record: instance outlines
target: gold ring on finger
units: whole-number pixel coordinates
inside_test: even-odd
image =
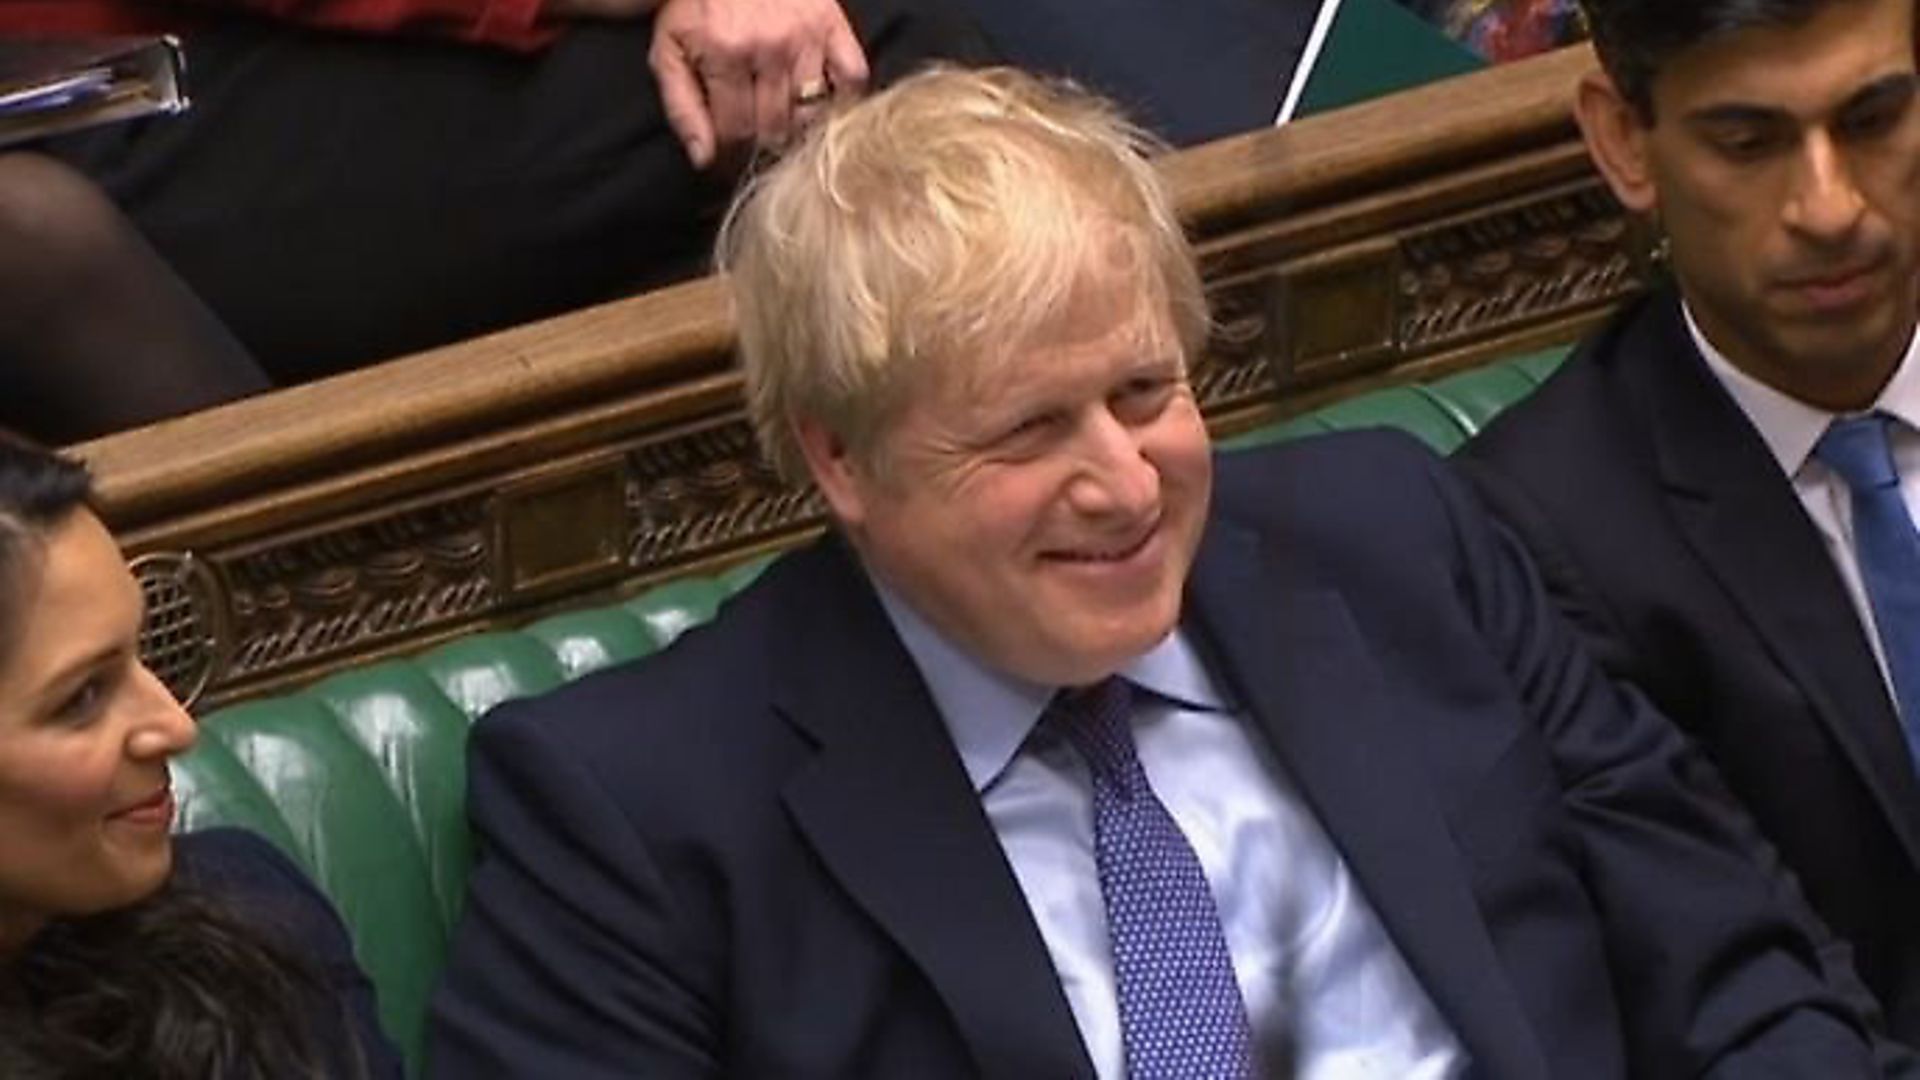
[[[819,104],[830,96],[831,88],[826,78],[814,78],[800,83],[796,88],[793,99],[795,105],[803,106]]]

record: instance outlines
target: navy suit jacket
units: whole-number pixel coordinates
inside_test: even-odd
[[[444,1076],[1082,1077],[1092,1071],[1041,937],[929,695],[852,555],[831,538],[780,560],[714,620],[661,655],[498,710],[475,731],[470,808],[484,848],[434,1011],[432,1066]],[[1324,824],[1401,952],[1486,1078],[1738,1075],[1855,1076],[1873,1071],[1853,1019],[1818,979],[1816,951],[1781,911],[1783,885],[1751,843],[1751,826],[1672,727],[1597,673],[1542,595],[1523,559],[1432,456],[1405,437],[1376,432],[1222,458],[1212,517],[1189,583],[1185,624]]]
[[[1857,970],[1885,1007],[1892,1035],[1920,1046],[1920,784],[1862,624],[1817,531],[1760,436],[1711,373],[1686,330],[1677,296],[1664,290],[1628,309],[1591,340],[1536,394],[1501,416],[1462,456],[1489,503],[1531,550],[1557,603],[1582,631],[1603,666],[1642,688],[1665,713],[1703,744],[1798,878],[1813,906],[1839,936],[1853,943]]]
[[[310,964],[324,992],[309,1011],[312,1027],[321,1050],[330,1055],[331,1076],[397,1080],[403,1076],[400,1058],[379,1024],[373,986],[356,961],[349,935],[329,901],[295,864],[269,842],[240,828],[215,828],[175,837],[175,879],[211,898],[288,951]]]

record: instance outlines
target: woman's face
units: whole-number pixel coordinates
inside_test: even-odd
[[[0,655],[0,955],[20,946],[51,918],[89,914],[131,904],[158,889],[171,868],[170,827],[174,810],[167,759],[193,745],[194,722],[140,661],[137,646],[143,599],[110,534],[93,513],[79,509],[42,535],[43,543],[17,564],[12,647]]]

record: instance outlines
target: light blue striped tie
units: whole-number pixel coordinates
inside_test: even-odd
[[[1131,730],[1132,692],[1127,681],[1114,676],[1081,692],[1063,693],[1053,704],[1056,724],[1087,762],[1092,776],[1097,871],[1107,914],[1117,982],[1123,1044],[1130,1080],[1233,1080],[1255,1076],[1248,1020],[1215,904],[1198,859],[1178,825],[1154,793],[1138,759]]]
[[[1920,721],[1920,536],[1903,497],[1888,438],[1889,416],[1877,414],[1835,420],[1816,446],[1815,456],[1842,478],[1851,491],[1854,548],[1895,693],[1910,753],[1920,766],[1920,740],[1915,733]]]

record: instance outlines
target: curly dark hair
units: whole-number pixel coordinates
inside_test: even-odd
[[[336,1008],[311,966],[216,900],[172,880],[153,895],[127,908],[49,922],[14,955],[0,954],[0,1076],[15,1080],[78,1080],[140,1078],[188,1080],[334,1076],[362,1071],[353,1047],[322,1046],[310,1018]],[[84,466],[0,430],[0,662],[19,633],[19,586],[29,579],[46,533],[87,504],[91,486]]]
[[[321,1047],[310,1017],[333,1006],[311,968],[236,916],[216,899],[171,882],[158,893],[134,905],[97,915],[52,921],[0,973],[0,1075],[21,1080],[86,1080],[133,1077],[167,1080],[335,1077],[358,1063],[329,1061],[342,1047]]]
[[[1754,27],[1802,25],[1831,4],[1859,0],[1580,0],[1595,46],[1604,67],[1620,92],[1648,125],[1655,121],[1651,86],[1666,63],[1682,51],[1729,34]]]

